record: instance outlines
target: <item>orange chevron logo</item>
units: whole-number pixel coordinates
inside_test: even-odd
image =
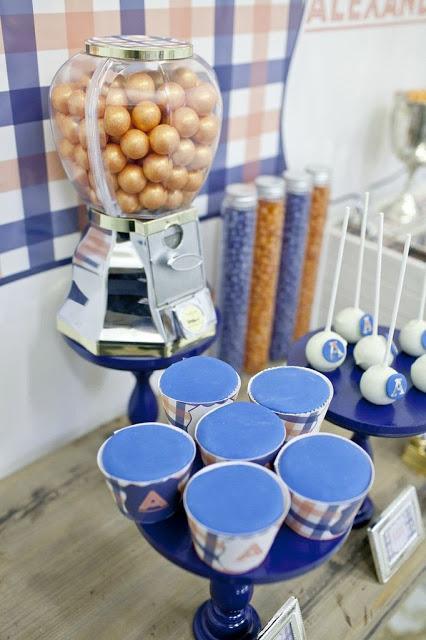
[[[262,550],[257,543],[255,543],[248,547],[242,555],[237,558],[237,561],[242,561],[249,558],[257,555],[262,554]]]
[[[138,509],[139,512],[144,512],[148,511],[157,510],[168,506],[168,502],[163,499],[159,494],[152,490],[146,495],[143,501],[140,505]]]

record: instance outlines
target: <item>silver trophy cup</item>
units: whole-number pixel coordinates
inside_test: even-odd
[[[410,91],[396,93],[391,125],[392,144],[395,154],[408,168],[408,178],[402,193],[393,201],[386,206],[384,210],[386,219],[393,224],[409,224],[415,221],[419,214],[419,206],[412,192],[412,186],[414,175],[418,168],[426,164],[426,91]]]

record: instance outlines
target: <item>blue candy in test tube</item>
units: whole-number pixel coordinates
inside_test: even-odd
[[[256,220],[256,213],[257,195],[254,185],[236,183],[228,186],[222,207],[223,229],[223,238],[221,300],[220,306],[222,322],[220,338],[219,357],[240,372],[243,366],[249,302]]]
[[[310,206],[311,182],[309,176],[304,173],[285,172],[284,177],[286,185],[285,222],[278,284],[275,309],[273,332],[270,350],[270,356],[273,361],[286,359],[293,337],[299,298],[300,286],[302,278],[307,231]]]

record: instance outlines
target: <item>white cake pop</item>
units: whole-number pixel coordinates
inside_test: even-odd
[[[374,404],[381,405],[386,405],[404,397],[407,390],[407,384],[405,376],[386,364],[391,350],[403,285],[411,238],[411,236],[407,235],[404,247],[394,304],[392,314],[391,322],[387,338],[385,354],[382,363],[373,365],[364,372],[360,381],[360,390],[363,397]]]
[[[360,297],[365,247],[365,243],[369,198],[369,193],[366,191],[365,196],[362,220],[360,234],[360,244],[358,258],[358,266],[355,290],[354,305],[344,308],[337,313],[333,323],[333,328],[350,343],[357,343],[362,337],[372,333],[372,316],[364,312],[360,307]]]
[[[333,325],[334,329],[350,343],[356,343],[363,337],[372,334],[373,319],[372,315],[364,312],[360,307],[346,307],[337,313]]]
[[[354,348],[353,356],[356,364],[365,370],[374,365],[383,363],[386,350],[386,337],[378,334],[378,324],[380,301],[381,269],[382,261],[383,239],[383,213],[380,213],[378,230],[377,243],[376,275],[375,284],[374,312],[372,330],[371,334],[361,338]],[[389,365],[392,363],[395,351],[392,348],[387,358],[386,364]]]
[[[417,357],[426,354],[426,318],[424,320],[426,303],[426,269],[425,271],[418,318],[411,320],[401,329],[399,339],[402,350],[408,354]]]
[[[426,394],[426,353],[415,360],[411,367],[411,377],[413,384],[416,388]]]
[[[343,221],[337,259],[330,300],[326,325],[324,330],[318,332],[311,337],[306,344],[305,353],[307,360],[312,367],[322,372],[330,372],[341,366],[345,360],[347,352],[347,341],[337,332],[331,331],[331,327],[335,306],[338,284],[340,276],[345,242],[350,212],[350,208],[346,207],[345,215]]]
[[[363,373],[360,383],[360,390],[363,397],[373,403],[379,405],[384,405],[391,404],[396,400],[404,397],[407,387],[407,383],[404,375],[397,372],[394,368],[380,364],[377,364],[372,366]]]

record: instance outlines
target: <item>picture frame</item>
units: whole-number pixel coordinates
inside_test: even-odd
[[[379,582],[383,584],[388,581],[414,551],[423,539],[425,535],[417,493],[415,487],[410,485],[400,493],[398,497],[382,512],[374,524],[368,527],[368,536],[377,575]]]
[[[299,603],[297,598],[291,596],[261,631],[257,637],[257,640],[306,640],[306,635]]]

